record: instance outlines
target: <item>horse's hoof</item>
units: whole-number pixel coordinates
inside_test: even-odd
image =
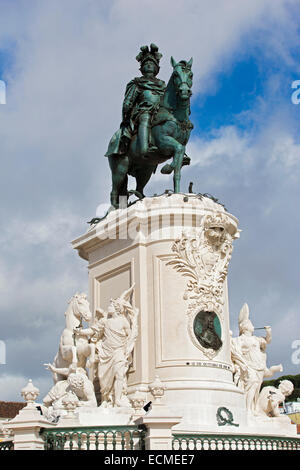
[[[170,164],[166,164],[162,167],[161,172],[163,174],[171,174],[173,172],[173,168]]]

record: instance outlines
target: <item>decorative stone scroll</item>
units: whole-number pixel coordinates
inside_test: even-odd
[[[188,301],[187,313],[189,318],[188,330],[191,338],[196,347],[202,350],[205,355],[211,359],[215,356],[222,346],[222,339],[221,322],[223,318],[224,292],[224,285],[232,252],[232,241],[240,235],[236,226],[226,213],[218,212],[204,216],[200,227],[188,233],[184,232],[181,238],[175,241],[172,247],[175,257],[166,264],[170,265],[189,279],[183,298]]]

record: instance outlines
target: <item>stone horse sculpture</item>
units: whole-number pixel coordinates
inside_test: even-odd
[[[75,364],[79,367],[85,368],[88,357],[94,353],[93,349],[94,345],[90,345],[86,337],[75,335],[74,330],[77,328],[82,326],[82,320],[89,322],[92,320],[92,314],[90,310],[89,303],[85,294],[75,294],[68,303],[68,307],[65,313],[65,317],[66,323],[60,339],[59,349],[54,359],[53,364],[54,368],[68,368],[71,364]],[[65,376],[53,372],[53,378],[55,383],[60,380],[64,380]]]
[[[137,146],[137,135],[132,136],[126,155],[108,155],[112,176],[111,204],[115,208],[119,208],[119,196],[128,197],[127,182],[128,184],[128,174],[136,178],[136,192],[139,197],[144,197],[144,188],[152,175],[156,170],[158,164],[163,163],[169,159],[173,159],[172,164],[165,164],[161,171],[164,175],[173,173],[174,193],[180,192],[180,185],[181,169],[184,164],[189,164],[190,160],[185,154],[185,150],[193,125],[189,119],[190,111],[190,102],[192,83],[192,58],[188,61],[182,60],[178,63],[171,57],[173,71],[161,101],[160,106],[151,123],[151,141],[155,150],[150,149],[146,155],[141,158]]]

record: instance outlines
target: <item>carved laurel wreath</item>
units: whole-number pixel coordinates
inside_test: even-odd
[[[229,425],[230,425],[238,427],[240,425],[238,424],[233,422],[233,415],[231,411],[228,408],[224,407],[219,407],[217,411],[216,415],[218,426]]]

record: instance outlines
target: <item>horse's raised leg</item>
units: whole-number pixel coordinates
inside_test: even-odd
[[[112,177],[111,203],[115,208],[119,208],[119,195],[125,195],[125,184],[127,186],[127,177],[129,165],[129,158],[126,156],[118,157],[120,156],[109,156],[109,164],[111,169]],[[126,190],[126,196],[127,194],[127,188]]]
[[[181,169],[184,156],[185,152],[185,146],[181,144],[170,134],[176,134],[176,124],[172,122],[168,122],[162,126],[161,132],[158,125],[153,131],[156,136],[156,142],[160,150],[161,150],[166,154],[173,155],[173,162],[170,164],[165,164],[161,170],[161,173],[165,174],[169,174],[174,172],[173,179],[174,189],[174,193],[180,193],[180,185]]]

